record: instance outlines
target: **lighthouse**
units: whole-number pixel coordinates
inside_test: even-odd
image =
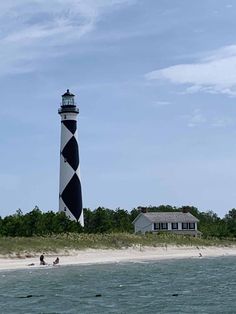
[[[62,96],[62,102],[58,112],[61,117],[61,135],[60,158],[60,173],[59,196],[59,211],[65,212],[66,215],[72,220],[79,221],[82,226],[84,226],[84,222],[82,202],[82,194],[80,176],[79,163],[80,165],[79,158],[78,131],[77,130],[77,115],[79,114],[79,110],[75,103],[74,99],[75,95],[73,95],[68,88],[66,92]]]

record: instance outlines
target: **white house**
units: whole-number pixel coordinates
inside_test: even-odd
[[[141,212],[135,219],[133,222],[135,230],[135,233],[139,232],[143,233],[148,232],[168,232],[177,234],[186,235],[198,236],[202,233],[197,230],[197,224],[199,220],[189,212],[185,213],[181,212],[149,212],[145,213]]]

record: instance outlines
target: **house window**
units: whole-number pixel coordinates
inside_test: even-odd
[[[160,225],[162,226],[160,226],[161,228],[159,229],[164,230],[168,230],[168,224],[166,223],[161,223]]]
[[[188,223],[182,223],[182,228],[183,230],[187,230],[188,228]]]
[[[154,230],[168,230],[168,224],[166,223],[154,223]]]
[[[160,228],[160,223],[154,223],[154,230],[159,230]]]
[[[178,223],[172,223],[172,230],[178,230]]]
[[[195,223],[189,223],[189,229],[195,229]]]

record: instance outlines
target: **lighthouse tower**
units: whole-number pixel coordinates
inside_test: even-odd
[[[82,226],[84,226],[84,222],[82,202],[82,195],[80,178],[79,163],[79,152],[77,128],[77,115],[79,114],[79,110],[76,106],[74,100],[74,95],[67,89],[66,93],[62,95],[62,102],[61,106],[58,111],[58,112],[61,117],[61,137],[60,160],[60,169],[59,202],[59,211],[63,211],[70,219],[79,221]]]

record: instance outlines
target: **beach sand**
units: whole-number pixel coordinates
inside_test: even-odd
[[[155,260],[191,258],[200,258],[224,256],[236,256],[236,247],[192,247],[180,246],[152,247],[147,247],[138,246],[131,248],[126,248],[118,250],[112,249],[90,249],[78,251],[72,251],[57,253],[45,253],[45,260],[50,266],[58,255],[60,259],[60,266],[73,265],[93,264],[102,263],[131,262],[150,260]],[[11,270],[32,268],[41,267],[48,267],[39,265],[39,255],[32,257],[18,256],[14,257],[10,256],[0,256],[0,270]],[[33,263],[35,265],[28,266]]]

